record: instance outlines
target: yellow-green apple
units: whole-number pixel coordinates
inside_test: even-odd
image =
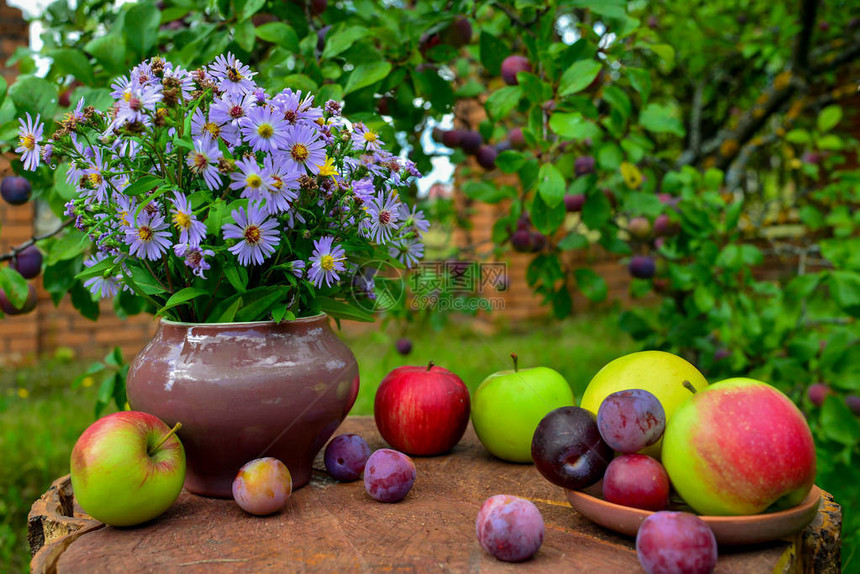
[[[699,392],[677,410],[667,426],[663,447],[663,463],[674,487],[684,500],[698,513],[710,515],[744,515],[760,513],[776,502],[782,508],[797,505],[807,496],[814,482],[816,470],[815,449],[811,432],[804,416],[791,400],[775,388],[763,382],[747,378],[733,378],[718,382]]]
[[[122,411],[101,418],[86,429],[76,442],[71,455],[71,479],[75,497],[83,510],[95,519],[113,526],[131,526],[145,522],[160,515],[171,506],[182,490],[185,476],[186,464],[184,448],[174,433],[182,426],[178,424],[172,429],[155,416],[139,411]]]
[[[374,404],[374,418],[381,435],[393,448],[410,455],[429,456],[442,454],[453,448],[462,437],[468,424],[470,412],[470,400],[468,388],[456,374],[442,367],[437,366],[431,361],[428,366],[402,366],[394,369],[384,378],[376,392]]]
[[[519,369],[516,355],[512,354],[515,369],[499,371],[487,377],[475,391],[472,401],[472,424],[480,441],[494,455],[509,462],[532,463],[531,450],[532,438],[539,423],[549,412],[559,407],[575,405],[575,399],[569,384],[560,373],[545,367]]]
[[[686,382],[696,390],[704,390],[708,385],[707,381],[697,368],[683,358],[667,352],[651,350],[632,353],[615,359],[604,366],[592,379],[584,392],[580,406],[596,414],[603,400],[614,392],[633,389],[644,389],[657,397],[663,407],[667,424],[678,407],[692,397],[692,393],[687,387]],[[656,458],[660,457],[661,440],[639,452]]]

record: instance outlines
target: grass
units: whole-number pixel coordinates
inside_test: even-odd
[[[440,331],[429,330],[420,332],[415,328],[406,334],[413,340],[413,351],[407,358],[395,353],[394,342],[398,335],[382,331],[344,337],[358,359],[361,373],[361,388],[352,414],[371,414],[376,389],[384,376],[393,368],[407,364],[425,364],[431,360],[456,372],[473,392],[487,374],[510,367],[510,352],[517,352],[522,368],[539,365],[557,369],[570,382],[578,400],[591,377],[609,360],[636,349],[636,344],[618,329],[616,317],[610,315],[579,317],[562,322],[535,323],[516,331],[508,330],[491,335],[477,334],[466,325],[453,324]],[[67,358],[48,358],[36,366],[0,373],[0,467],[0,572],[27,572],[30,558],[26,536],[27,513],[33,501],[46,490],[52,481],[69,471],[69,455],[76,439],[94,419],[93,409],[97,393],[97,380],[72,391],[70,381],[87,366]],[[860,472],[854,472],[849,476],[820,476],[818,484],[833,494],[844,507],[843,556],[846,568],[860,543],[860,513],[856,513],[852,502]]]

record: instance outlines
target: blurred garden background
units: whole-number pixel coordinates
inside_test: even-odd
[[[790,396],[808,417],[818,450],[818,483],[843,505],[843,569],[858,569],[860,470],[860,254],[860,157],[860,5],[855,1],[790,0],[637,1],[166,0],[157,2],[0,0],[0,177],[27,193],[21,205],[0,201],[0,287],[6,300],[0,323],[0,571],[27,570],[26,514],[34,499],[68,469],[68,456],[76,438],[97,416],[125,406],[125,366],[155,329],[145,300],[124,292],[114,300],[96,300],[76,277],[89,253],[82,233],[68,227],[63,208],[74,192],[62,168],[25,171],[18,157],[18,117],[26,112],[61,121],[82,99],[101,110],[111,107],[110,82],[144,59],[158,56],[191,70],[229,51],[261,73],[255,79],[272,94],[287,87],[342,102],[346,115],[376,131],[395,153],[413,160],[424,175],[410,192],[433,225],[426,238],[425,263],[457,288],[442,288],[403,276],[395,303],[380,310],[373,324],[342,321],[342,333],[359,360],[362,386],[353,414],[371,414],[376,385],[393,366],[434,361],[457,372],[472,390],[514,350],[523,364],[548,366],[563,373],[579,396],[593,374],[616,356],[644,348],[672,351],[694,363],[713,382],[731,376],[750,376],[769,382]],[[10,266],[34,236],[41,256],[37,273],[27,278]],[[26,313],[14,314],[27,298],[32,285],[36,305]]]

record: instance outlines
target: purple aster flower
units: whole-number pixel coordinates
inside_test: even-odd
[[[377,133],[369,129],[362,122],[356,122],[353,126],[353,132],[351,137],[353,144],[357,149],[367,151],[377,151],[381,149],[384,144],[379,138]]]
[[[413,206],[410,212],[409,208],[405,203],[401,203],[401,209],[400,218],[403,222],[404,227],[410,227],[420,234],[426,233],[429,229],[430,225],[429,221],[425,217],[422,211],[417,209],[417,206]]]
[[[231,123],[237,126],[240,120],[245,117],[250,110],[256,106],[256,99],[253,94],[249,94],[242,97],[234,97],[227,95],[215,99],[209,110],[210,121],[220,124],[224,124]]]
[[[302,278],[306,265],[303,260],[295,260],[289,263],[290,267],[290,271],[294,276],[298,278]]]
[[[207,118],[200,108],[197,108],[192,116],[191,129],[192,133],[192,137],[196,138],[201,137],[204,133],[210,136],[213,140],[217,140],[221,134],[222,124],[217,123]]]
[[[139,86],[154,86],[159,84],[159,80],[152,71],[150,60],[147,60],[135,66],[130,73],[130,82]]]
[[[126,95],[130,95],[131,83],[128,77],[124,76],[120,76],[110,85],[113,90],[110,94],[114,100],[121,100],[125,99]]]
[[[93,277],[85,281],[83,285],[90,290],[93,295],[97,295],[103,298],[112,298],[117,294],[121,286],[121,275],[113,276],[99,276]],[[89,268],[109,257],[106,253],[101,252],[96,254],[84,261],[84,265]]]
[[[297,223],[302,224],[306,223],[305,219],[295,206],[291,206],[291,207],[286,213],[287,217],[287,221],[285,223],[286,228],[291,229],[295,227]]]
[[[133,83],[130,89],[118,103],[116,116],[113,122],[114,126],[121,126],[127,123],[133,123],[138,122],[147,125],[152,121],[147,113],[155,110],[156,104],[162,100],[163,96],[160,89],[160,85],[134,85]]]
[[[325,112],[329,115],[335,117],[340,116],[341,112],[341,106],[339,102],[329,99],[325,104]]]
[[[287,88],[275,96],[272,101],[273,106],[278,112],[282,114],[285,121],[292,125],[303,123],[314,123],[323,116],[322,109],[313,106],[314,95],[308,94],[302,99],[302,91],[293,92],[291,89]]]
[[[180,66],[174,66],[171,62],[166,62],[164,69],[162,81],[162,86],[176,82],[180,91],[182,100],[187,101],[191,100],[192,93],[194,89],[194,82],[191,74]]]
[[[267,190],[274,183],[265,169],[261,168],[255,159],[249,157],[238,160],[235,165],[239,169],[232,173],[230,177],[233,181],[229,186],[231,189],[242,190],[241,197],[250,199],[253,201],[260,201],[267,198]]]
[[[232,53],[228,52],[226,57],[222,54],[218,56],[213,64],[209,66],[209,72],[218,84],[218,89],[231,96],[239,98],[245,94],[256,90],[256,85],[251,79],[256,73],[251,71],[251,69],[236,58]]]
[[[277,219],[267,219],[257,204],[250,203],[247,212],[241,207],[231,213],[236,223],[223,225],[223,239],[240,239],[241,241],[229,248],[230,252],[237,255],[240,264],[246,266],[251,263],[260,264],[274,252],[276,247],[280,242]]]
[[[380,192],[366,204],[367,213],[369,218],[366,222],[363,230],[365,234],[378,244],[384,244],[391,240],[392,233],[398,229],[398,223],[400,219],[400,211],[399,200],[395,194],[390,194],[386,197],[384,192]]]
[[[85,171],[88,187],[83,191],[83,195],[94,198],[98,202],[102,202],[106,200],[108,196],[108,180],[104,174],[108,166],[103,160],[100,148],[94,148],[93,165]]]
[[[26,170],[35,171],[38,167],[41,161],[40,152],[40,141],[43,135],[44,124],[40,122],[40,114],[38,114],[34,123],[28,111],[26,115],[27,120],[25,124],[24,118],[19,118],[20,127],[19,130],[19,146],[15,151],[22,154],[21,159]]]
[[[135,197],[130,197],[120,194],[114,195],[116,212],[119,217],[119,220],[122,226],[127,227],[131,226],[132,214],[136,211],[137,203]]]
[[[201,278],[206,279],[204,272],[211,268],[210,264],[204,258],[214,255],[214,250],[203,249],[197,245],[193,245],[186,243],[181,243],[174,246],[174,252],[177,257],[182,257],[186,266],[192,269],[193,274]]]
[[[277,214],[285,212],[290,209],[292,202],[298,198],[300,172],[294,169],[289,169],[285,162],[276,160],[273,156],[266,156],[264,160],[264,168],[270,179],[270,183],[267,189],[269,195],[265,197],[265,206],[268,214]]]
[[[287,152],[282,156],[293,166],[302,172],[307,170],[316,175],[319,171],[319,166],[324,164],[326,156],[325,143],[318,136],[315,129],[306,125],[296,125],[288,127],[286,138],[286,144],[283,149]]]
[[[202,175],[207,186],[211,190],[218,189],[221,185],[221,177],[217,167],[218,162],[223,156],[215,141],[207,135],[195,140],[194,152],[189,153],[187,157],[187,164],[191,171],[197,175]]]
[[[82,121],[84,118],[83,109],[85,102],[83,97],[81,97],[76,105],[75,109],[71,111],[66,113],[66,119],[68,120],[73,119],[77,121]]]
[[[390,245],[388,250],[391,257],[397,259],[408,268],[413,268],[424,255],[424,244],[415,238],[402,238],[395,241]]]
[[[268,95],[262,87],[258,87],[258,88],[254,90],[253,95],[258,106],[263,106],[267,104],[268,100]]]
[[[180,242],[195,246],[199,245],[206,235],[206,228],[205,224],[197,220],[193,213],[187,197],[177,191],[174,194],[174,205],[171,211],[173,214],[172,219],[174,227],[180,231]]]
[[[326,286],[331,286],[332,283],[340,280],[338,271],[344,272],[346,268],[344,262],[346,258],[344,249],[342,247],[333,245],[334,238],[330,236],[324,236],[318,240],[314,240],[314,248],[313,255],[310,257],[311,267],[308,273],[308,278],[313,282],[316,287],[320,287],[324,282]]]
[[[149,260],[157,260],[171,246],[170,233],[167,229],[168,225],[159,213],[152,214],[144,209],[131,226],[125,227],[125,241],[130,247],[130,254]]]
[[[53,140],[48,140],[44,146],[42,146],[41,155],[42,159],[48,164],[50,165],[53,157]]]
[[[353,187],[353,191],[356,197],[361,200],[362,203],[366,203],[372,199],[376,192],[375,187],[371,178],[367,177],[354,182]]]
[[[286,122],[280,118],[269,108],[256,107],[249,110],[246,117],[242,118],[239,123],[244,140],[249,144],[254,151],[272,152],[286,147],[287,141],[285,137],[287,126]]]

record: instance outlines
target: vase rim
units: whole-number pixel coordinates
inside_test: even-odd
[[[317,313],[319,314],[303,317],[299,317],[292,320],[277,322],[270,320],[243,322],[224,322],[216,323],[194,322],[186,322],[174,321],[164,318],[160,318],[160,323],[167,326],[176,327],[245,327],[275,325],[283,323],[293,324],[296,323],[307,323],[317,321],[329,316],[325,313]]]

